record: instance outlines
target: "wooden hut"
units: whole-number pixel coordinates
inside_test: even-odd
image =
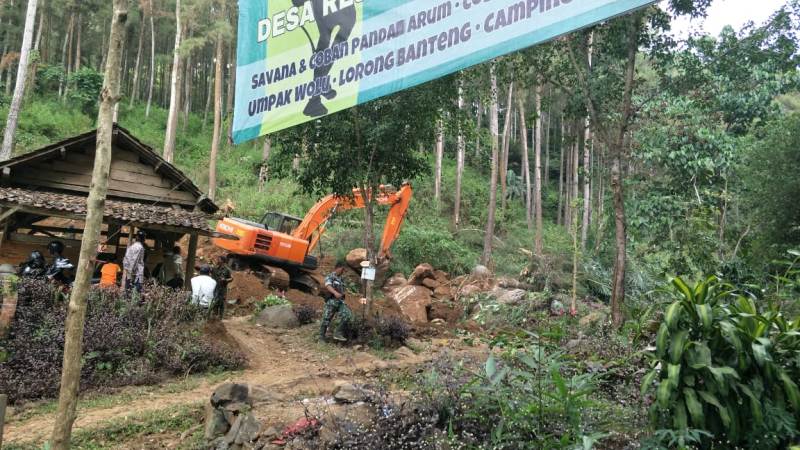
[[[188,235],[188,249],[184,248],[187,282],[191,278],[199,236],[219,236],[208,226],[218,208],[190,179],[123,128],[115,125],[113,133],[112,159],[103,230],[104,253],[113,254],[120,262],[129,239],[137,229],[145,230],[148,237],[147,266],[151,269],[163,259],[163,251]],[[66,246],[65,256],[77,261],[91,180],[96,142],[96,131],[92,131],[0,163],[0,264],[16,265],[26,260],[33,250],[44,251],[51,240],[61,240]]]

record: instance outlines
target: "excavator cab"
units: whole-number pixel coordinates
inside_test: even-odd
[[[284,214],[272,212],[267,212],[261,220],[261,222],[267,230],[274,231],[285,234],[290,234],[301,224],[302,219]]]

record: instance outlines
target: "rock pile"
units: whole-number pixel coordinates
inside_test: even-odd
[[[425,263],[417,266],[407,280],[402,273],[395,274],[387,279],[383,287],[385,295],[398,304],[405,318],[413,324],[427,324],[431,322],[440,323],[444,322],[454,323],[461,319],[460,309],[455,306],[453,291],[455,284],[446,272],[434,269],[430,264]]]
[[[255,404],[276,400],[279,398],[265,389],[244,384],[227,383],[220,386],[215,390],[205,408],[205,436],[207,443],[207,448],[217,450],[241,450],[259,448],[256,444],[262,432],[262,425],[251,412]]]

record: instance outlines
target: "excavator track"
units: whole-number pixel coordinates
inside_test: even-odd
[[[287,271],[279,267],[267,265],[260,265],[263,272],[267,277],[266,283],[270,287],[281,290],[287,290],[292,283],[292,279]]]

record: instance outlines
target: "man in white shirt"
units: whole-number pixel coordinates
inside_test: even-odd
[[[191,279],[192,291],[192,304],[198,305],[204,308],[208,308],[213,301],[217,283],[211,276],[211,268],[205,264],[199,271],[199,275]]]

